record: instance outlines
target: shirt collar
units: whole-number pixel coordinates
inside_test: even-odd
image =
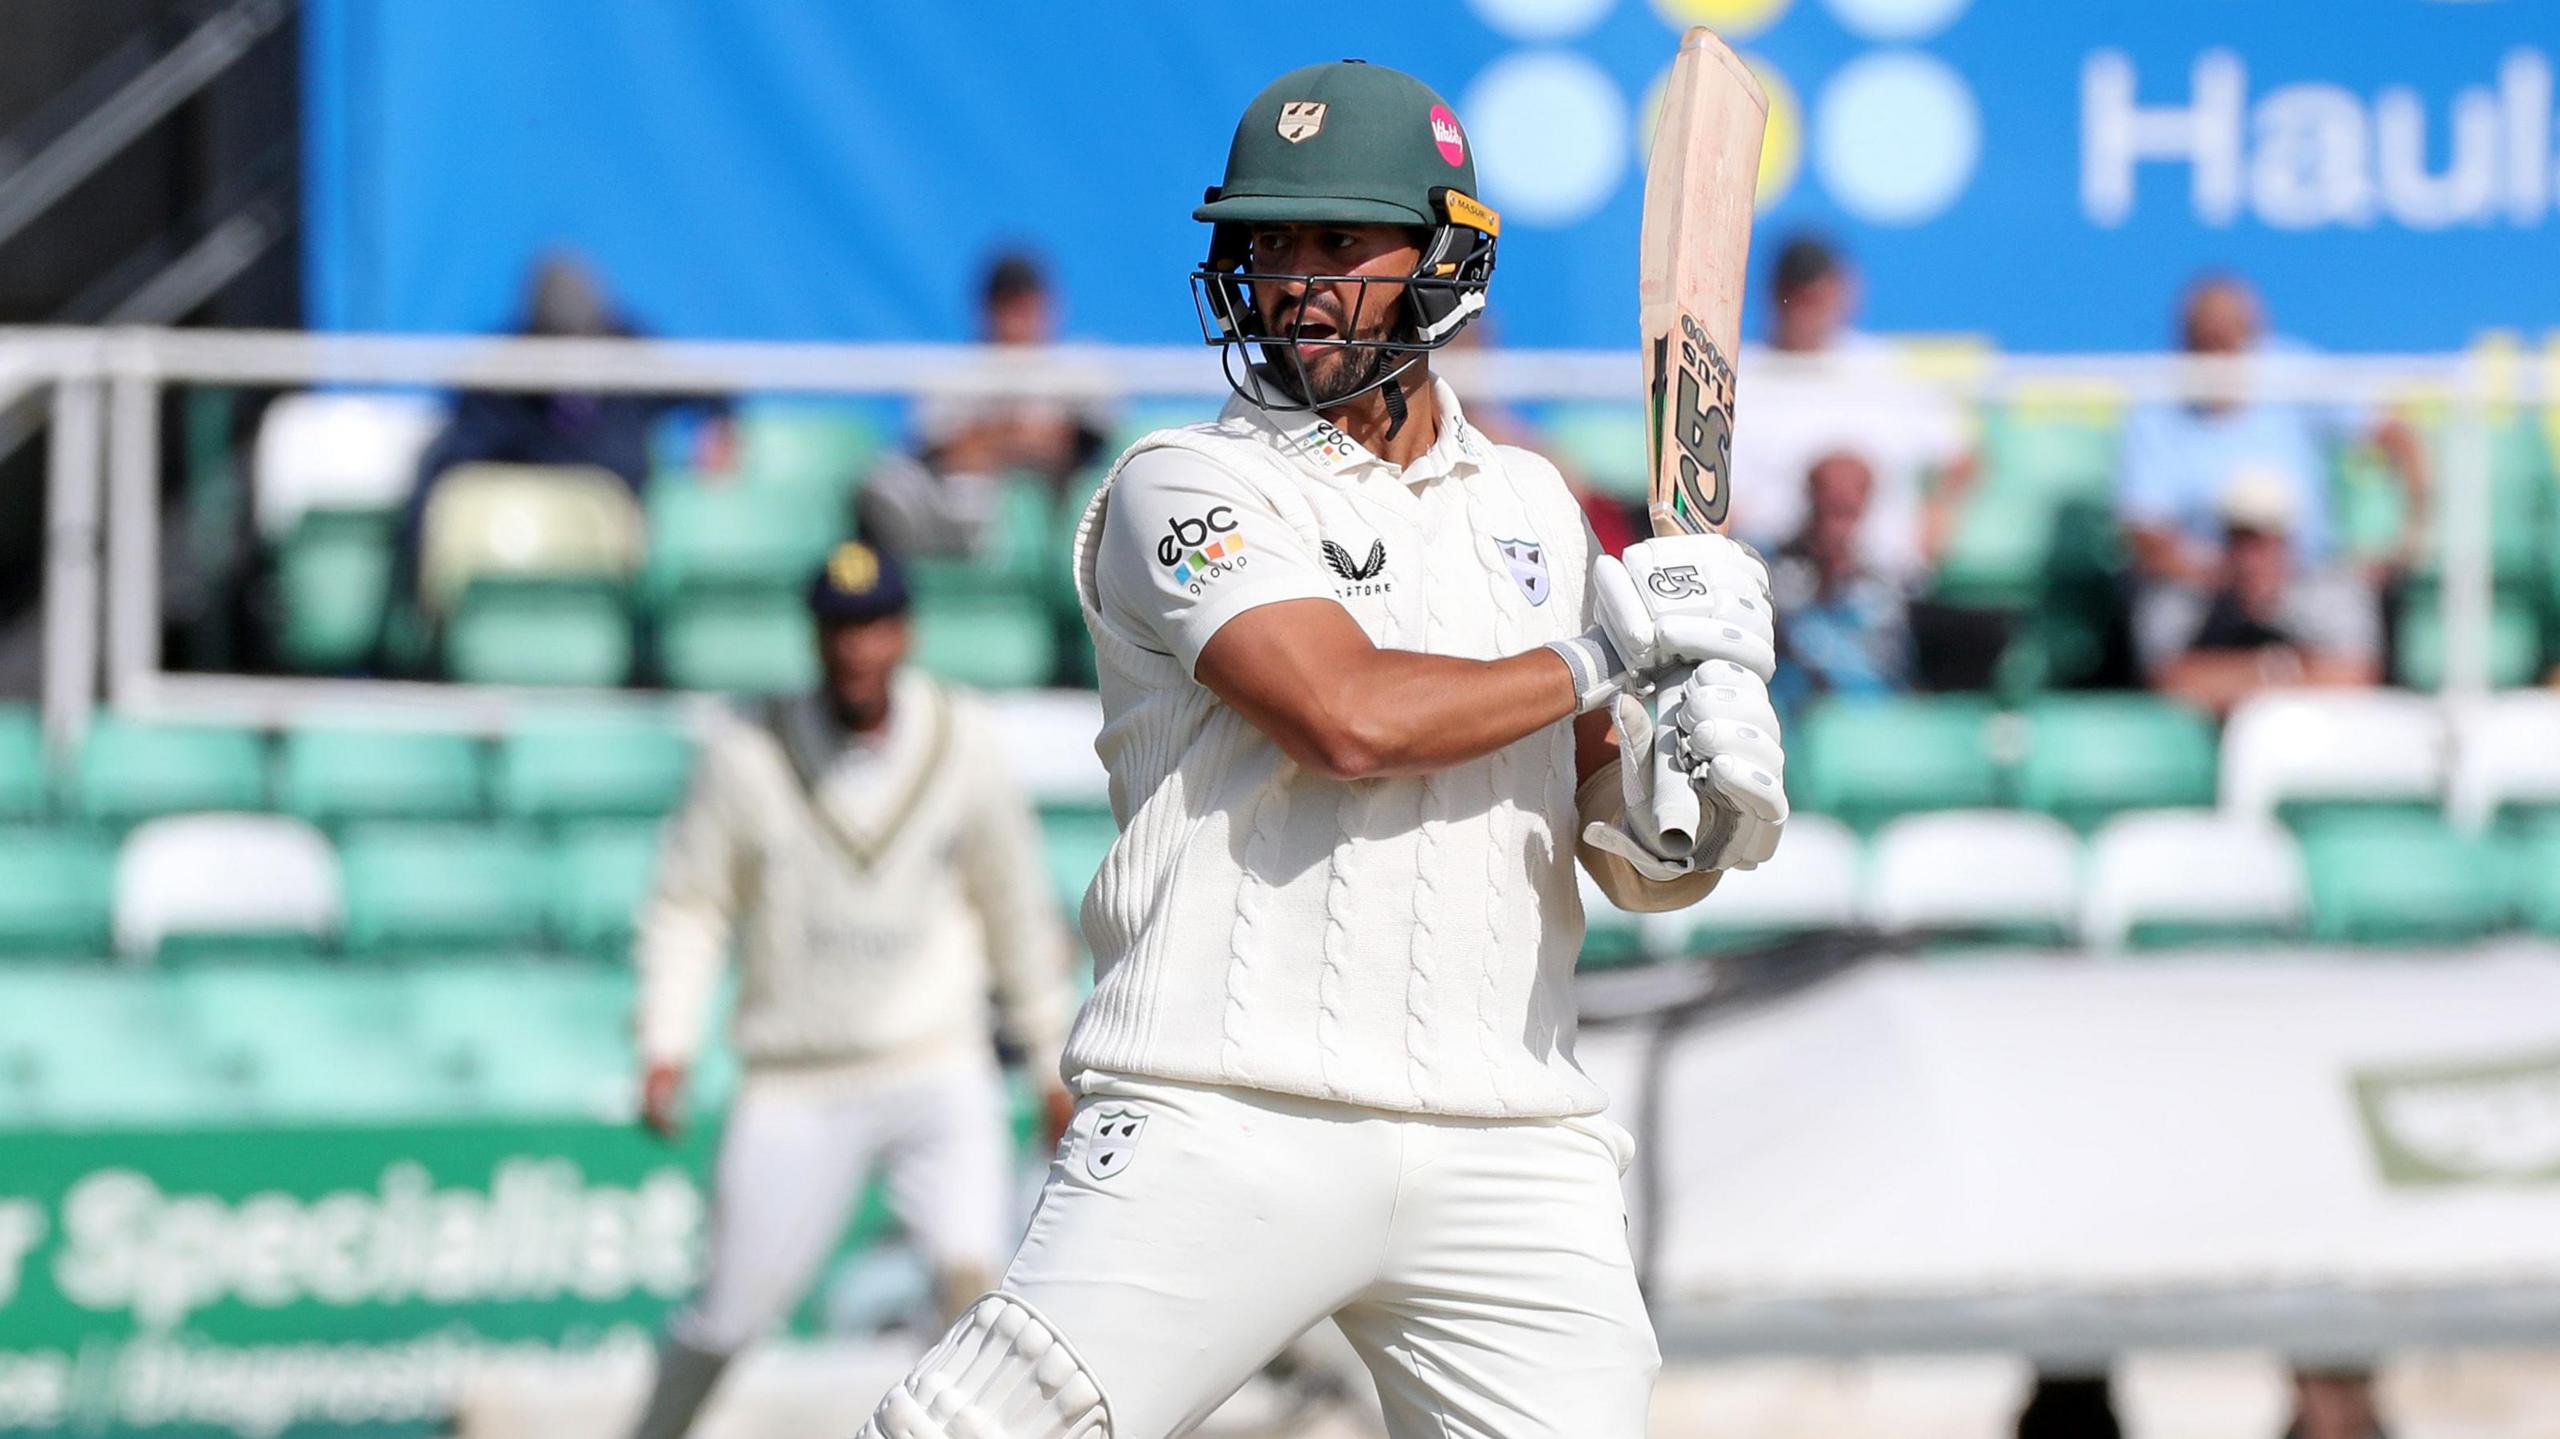
[[[1445,380],[1436,376],[1431,381],[1441,419],[1441,429],[1431,448],[1400,471],[1314,411],[1277,411],[1264,408],[1239,396],[1230,400],[1222,418],[1241,418],[1276,447],[1339,478],[1352,481],[1380,475],[1410,486],[1441,477],[1467,474],[1490,463],[1490,443],[1466,421],[1457,396]]]
[[[911,747],[917,738],[914,718],[924,698],[913,673],[902,668],[892,673],[890,708],[883,726],[868,732],[852,732],[837,721],[822,691],[807,692],[793,698],[785,707],[781,734],[804,773],[822,777],[838,764],[848,762],[858,766]]]

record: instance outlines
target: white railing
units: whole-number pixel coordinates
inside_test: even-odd
[[[1001,355],[970,345],[858,345],[351,335],[273,332],[0,328],[0,411],[39,391],[51,414],[43,693],[48,731],[59,744],[77,737],[100,698],[139,711],[280,723],[315,709],[373,711],[394,722],[484,728],[537,696],[485,687],[171,674],[159,654],[160,400],[168,386],[400,386],[483,389],[925,397],[1001,393],[1080,400],[1225,396],[1216,358],[1199,347],[1071,346]],[[2493,407],[2560,401],[2560,363],[2451,354],[2211,359],[2174,355],[2030,356],[1959,353],[1910,367],[1906,379],[1971,405],[2082,394],[2130,403],[2241,394],[2272,402],[2384,404],[2422,395],[2448,405],[2453,422],[2435,517],[2444,537],[2445,690],[2459,695],[2486,688],[2491,601],[2488,419]],[[1468,394],[1503,401],[1635,399],[1641,388],[1633,350],[1466,352],[1441,357],[1438,367]],[[1743,369],[1741,421],[1747,424],[1754,377],[1822,378],[1830,369],[1822,359],[1751,354]],[[589,696],[601,702],[651,702],[627,694]]]

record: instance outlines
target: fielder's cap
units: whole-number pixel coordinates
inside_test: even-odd
[[[1477,194],[1473,147],[1446,100],[1420,81],[1390,67],[1345,60],[1301,68],[1279,77],[1250,103],[1235,133],[1223,181],[1193,213],[1196,220],[1212,222],[1330,222],[1437,226],[1444,219],[1432,191],[1449,188],[1472,198]]]
[[[905,614],[909,603],[909,591],[903,567],[893,554],[860,541],[850,541],[837,545],[811,581],[808,593],[810,611],[822,625],[859,624]]]
[[[2294,490],[2281,473],[2267,467],[2250,466],[2234,473],[2216,504],[2219,517],[2227,528],[2269,534],[2284,534],[2292,528],[2298,507]]]

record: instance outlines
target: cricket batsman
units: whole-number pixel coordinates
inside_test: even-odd
[[[669,1326],[637,1439],[672,1439],[686,1431],[730,1359],[794,1307],[836,1244],[873,1171],[885,1169],[893,1211],[929,1265],[947,1318],[992,1283],[1011,1238],[1012,1146],[1004,1088],[987,1031],[991,989],[1010,1037],[1052,1088],[1068,1008],[1070,943],[1044,886],[1034,812],[1007,772],[992,723],[974,700],[902,665],[908,647],[906,579],[892,554],[854,542],[837,547],[808,589],[819,637],[823,687],[722,722],[705,743],[690,794],[668,833],[636,946],[644,1121],[670,1135],[734,931],[741,965],[732,1032],[746,1071],[719,1142],[706,1282]]]
[[[1123,829],[1082,909],[1098,978],[1063,1054],[1079,1106],[1011,1268],[877,1409],[865,1439],[1159,1439],[1188,1432],[1295,1335],[1330,1316],[1367,1363],[1397,1439],[1639,1439],[1659,1358],[1627,1250],[1621,1182],[1632,1145],[1574,1059],[1573,969],[1583,930],[1573,863],[1630,910],[1682,907],[1772,852],[1787,815],[1777,725],[1766,695],[1773,645],[1764,565],[1717,535],[1648,540],[1603,559],[1555,468],[1474,432],[1429,358],[1484,307],[1500,222],[1477,198],[1470,138],[1444,101],[1409,75],[1349,60],[1290,72],[1250,103],[1221,182],[1193,214],[1213,227],[1194,293],[1237,395],[1216,422],[1149,434],[1123,455],[1081,522],[1073,558],[1084,617],[1098,648],[1105,722],[1097,742]],[[1652,819],[1657,744],[1701,802],[1695,846],[1669,845]],[[1695,664],[1658,732],[1635,695]]]

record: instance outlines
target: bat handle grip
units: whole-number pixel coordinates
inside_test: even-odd
[[[1676,732],[1676,711],[1682,691],[1694,670],[1684,667],[1661,674],[1655,694],[1656,733],[1651,760],[1654,767],[1651,789],[1655,826],[1664,841],[1676,852],[1685,855],[1693,848],[1699,836],[1701,814],[1698,796],[1688,773],[1675,764],[1676,747],[1671,741]]]

